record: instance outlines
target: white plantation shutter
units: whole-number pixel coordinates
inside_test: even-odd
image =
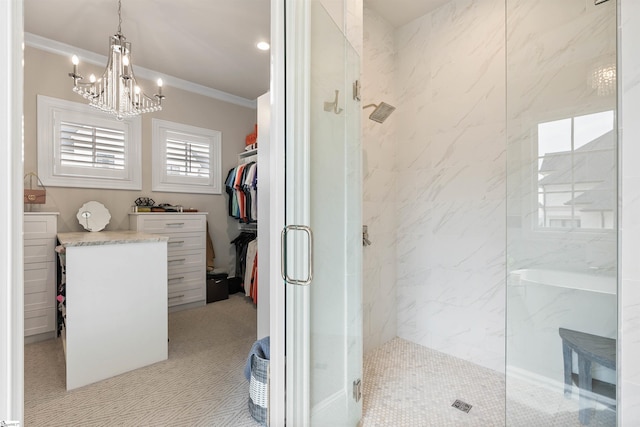
[[[222,194],[221,178],[221,132],[157,119],[152,119],[153,135],[153,154],[152,191],[158,191],[215,194]]]
[[[167,174],[181,176],[208,178],[211,170],[210,164],[211,160],[210,145],[207,143],[201,143],[189,140],[188,135],[180,134],[169,132],[169,136],[166,143],[166,160]]]
[[[141,161],[141,117],[119,120],[84,104],[38,95],[37,105],[38,127],[38,175],[46,186],[139,190],[142,186]]]
[[[116,129],[104,128],[62,121],[60,128],[60,157],[61,165],[94,168],[101,168],[123,170],[125,166],[125,141],[124,132]]]

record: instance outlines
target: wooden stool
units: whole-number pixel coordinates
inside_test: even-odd
[[[559,334],[562,339],[564,368],[564,380],[565,384],[564,391],[565,397],[570,397],[572,384],[572,351],[575,351],[578,357],[578,377],[579,399],[579,419],[581,423],[585,425],[589,423],[589,400],[592,393],[592,385],[591,364],[594,362],[611,369],[616,370],[616,340],[599,336],[563,328],[559,328]]]

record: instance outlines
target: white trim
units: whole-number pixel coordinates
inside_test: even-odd
[[[110,189],[137,190],[142,190],[141,123],[140,116],[119,121],[98,111],[88,105],[50,97],[37,95],[37,130],[38,176],[46,186]],[[59,134],[59,123],[64,120],[68,120],[94,126],[103,126],[108,128],[122,130],[125,134],[125,170],[98,170],[94,171],[89,168],[72,168],[59,165],[60,159],[58,155],[60,147]]]
[[[171,87],[187,91],[245,107],[256,109],[257,107],[256,100],[252,100],[198,84],[172,76],[160,73],[134,64],[136,77],[146,79],[154,82],[160,77],[163,81],[165,89]],[[45,51],[63,56],[68,56],[77,55],[84,61],[100,66],[105,66],[107,62],[107,57],[103,55],[63,43],[30,33],[26,32],[24,34],[26,45],[32,47]]]
[[[22,239],[23,221],[22,187],[23,171],[22,149],[23,145],[22,121],[23,101],[23,0],[0,1],[0,178],[0,198],[8,207],[0,211],[0,293],[0,420],[13,420],[23,423],[23,392],[24,388],[23,373],[24,318],[23,275],[23,243]]]
[[[269,425],[277,427],[285,425],[286,404],[285,385],[286,381],[285,344],[285,287],[280,274],[281,246],[280,233],[284,227],[285,207],[284,185],[285,181],[285,115],[285,9],[283,1],[271,1],[271,58],[270,111],[269,175],[269,221],[268,226],[270,254],[269,260],[270,306],[270,380]]]
[[[311,12],[312,0],[287,0],[285,25],[286,29],[286,101],[285,111],[286,133],[285,137],[286,163],[286,178],[285,199],[286,225],[292,224],[310,226],[310,101]],[[286,388],[287,392],[286,417],[287,423],[294,426],[305,426],[310,424],[311,381],[310,306],[310,287],[301,286],[286,284],[286,353],[287,357],[286,376]],[[292,277],[305,277],[307,260],[309,256],[306,244],[298,238],[290,251],[286,255],[286,264]]]
[[[152,191],[157,191],[204,194],[222,194],[221,140],[222,136],[220,131],[197,127],[153,118],[152,123]],[[178,176],[171,176],[167,174],[167,133],[177,133],[187,135],[190,139],[197,140],[209,146],[210,168],[208,178],[199,178]]]

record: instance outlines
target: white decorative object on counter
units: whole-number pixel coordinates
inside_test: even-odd
[[[80,224],[88,231],[95,232],[103,230],[109,222],[111,217],[109,210],[102,204],[96,201],[89,201],[80,208],[77,214],[77,218]]]

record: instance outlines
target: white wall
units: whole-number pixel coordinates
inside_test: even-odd
[[[363,191],[363,224],[367,225],[372,246],[363,247],[363,332],[365,353],[380,346],[397,335],[396,268],[396,234],[395,189],[396,178],[394,170],[397,145],[396,129],[398,120],[398,115],[396,110],[382,125],[367,118],[374,108],[368,108],[362,111]],[[362,106],[383,101],[397,107],[394,83],[395,61],[394,28],[370,9],[364,8],[364,42],[362,84]]]
[[[221,195],[205,195],[178,193],[161,193],[151,191],[152,152],[151,119],[155,118],[222,131],[222,181],[229,170],[237,164],[237,156],[244,148],[245,136],[252,132],[257,119],[256,110],[221,101],[170,87],[164,87],[166,97],[162,111],[142,115],[142,191],[136,191],[51,187],[47,189],[47,203],[43,205],[33,205],[32,210],[60,211],[58,226],[60,232],[83,231],[76,218],[77,209],[88,200],[98,200],[110,210],[112,218],[106,230],[119,230],[128,229],[128,214],[137,197],[143,196],[150,197],[156,202],[175,204],[196,208],[200,211],[209,213],[208,220],[216,257],[215,262],[216,267],[228,268],[234,253],[230,241],[238,235],[237,222],[227,216],[227,196],[223,189]],[[39,50],[31,47],[25,48],[24,122],[25,141],[24,148],[24,172],[37,171],[36,96],[40,94],[76,102],[84,102],[84,99],[72,92],[72,81],[67,75],[71,66],[69,58]],[[103,71],[98,67],[87,64],[82,66],[84,75],[94,72],[97,76]],[[142,87],[153,87],[151,83],[142,81]]]
[[[396,83],[398,88],[396,182],[398,321],[398,336],[417,343],[499,371],[504,371],[505,265],[505,97],[504,0],[456,0],[398,29],[396,33]]]

